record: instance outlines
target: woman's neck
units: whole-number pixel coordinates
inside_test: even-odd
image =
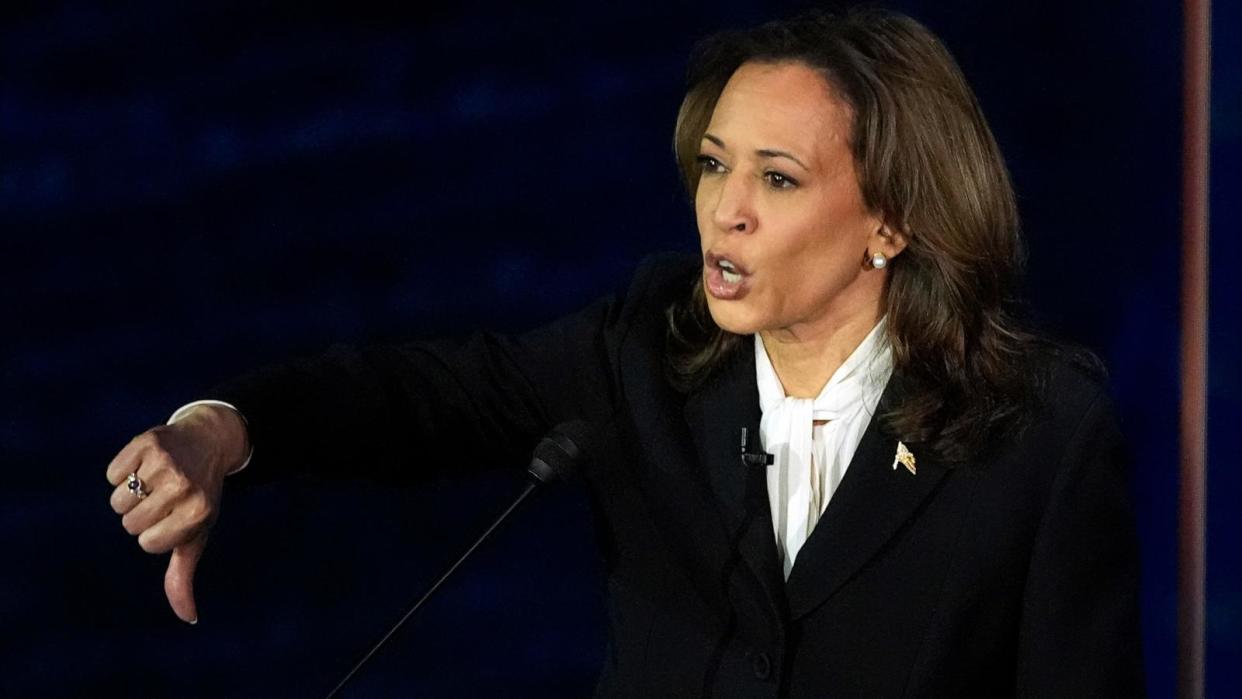
[[[835,318],[826,318],[812,326],[804,325],[760,331],[764,347],[787,396],[799,398],[816,398],[831,377],[874,328],[880,317],[879,303],[867,312],[858,312]]]

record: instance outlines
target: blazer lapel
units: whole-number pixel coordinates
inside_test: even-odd
[[[907,445],[917,458],[916,474],[902,466],[892,467],[899,439],[886,428],[879,416],[897,401],[900,391],[899,382],[895,376],[890,382],[842,480],[819,521],[799,553],[786,585],[791,617],[796,619],[808,613],[828,599],[865,564],[913,517],[920,504],[932,493],[949,469],[934,460],[930,448],[922,449],[911,443]]]
[[[704,474],[718,504],[729,542],[729,564],[744,563],[758,579],[773,613],[779,618],[785,617],[784,585],[776,550],[767,492],[765,467],[744,465],[741,458],[741,429],[746,428],[757,444],[761,416],[752,341],[747,339],[746,343],[708,383],[689,396],[684,411]]]
[[[707,600],[725,616],[729,613],[728,591],[721,586],[724,571],[738,563],[739,525],[743,519],[749,484],[738,454],[739,429],[752,419],[757,429],[758,399],[752,367],[749,386],[733,361],[708,380],[708,386],[687,396],[677,392],[665,381],[660,358],[641,351],[641,338],[632,341],[638,348],[622,347],[621,375],[637,431],[635,437],[653,468],[639,469],[640,485],[647,494],[648,507],[676,556],[684,561],[684,570]]]

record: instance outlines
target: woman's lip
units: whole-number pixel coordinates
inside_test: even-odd
[[[706,291],[714,298],[722,300],[739,300],[745,296],[749,289],[749,276],[744,274],[739,281],[731,283],[725,280],[723,270],[717,265],[706,265],[704,269],[704,283]]]
[[[720,254],[713,251],[708,251],[705,255],[705,266],[712,268],[719,268],[722,261],[728,260],[736,272],[746,277],[750,274],[749,270],[741,264],[735,259]]]

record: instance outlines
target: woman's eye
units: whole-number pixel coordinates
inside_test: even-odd
[[[768,171],[764,176],[772,187],[776,189],[789,189],[797,186],[798,182],[781,173],[773,171]]]
[[[719,173],[724,172],[724,167],[716,158],[706,155],[698,155],[697,161],[703,173]]]

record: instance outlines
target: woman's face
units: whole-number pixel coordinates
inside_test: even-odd
[[[719,98],[700,148],[702,171],[696,194],[696,214],[704,260],[704,282],[709,309],[718,326],[736,334],[785,330],[797,337],[817,335],[853,320],[877,320],[885,273],[863,264],[869,253],[881,251],[890,256],[900,251],[877,217],[864,207],[849,143],[851,116],[849,108],[834,96],[827,82],[814,70],[800,63],[759,64],[747,62],[733,74]]]

